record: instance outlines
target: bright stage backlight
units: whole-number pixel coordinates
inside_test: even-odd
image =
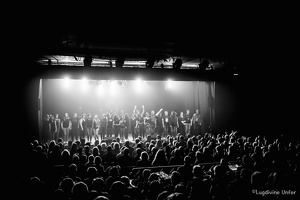
[[[103,95],[104,93],[104,86],[102,85],[98,85],[97,88],[97,94],[99,95]]]
[[[70,80],[68,76],[64,77],[64,79],[62,81],[62,86],[65,88],[69,88],[70,86]]]
[[[134,86],[137,92],[138,90],[138,92],[142,91],[143,87],[143,82],[141,78],[137,78],[134,82]]]
[[[86,77],[83,77],[80,82],[81,84],[81,89],[86,90],[88,87],[88,81]]]
[[[110,88],[109,86],[109,89],[111,95],[116,95],[118,92],[119,86],[116,80],[112,81],[109,83]]]
[[[170,79],[169,79],[166,84],[166,89],[171,89],[173,86],[173,81]]]

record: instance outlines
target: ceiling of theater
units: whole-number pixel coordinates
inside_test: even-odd
[[[115,66],[116,59],[121,57],[125,59],[124,67],[135,67],[144,68],[148,60],[152,59],[154,62],[153,68],[158,68],[163,67],[168,68],[172,68],[172,64],[178,59],[182,60],[182,68],[198,68],[200,63],[204,60],[208,60],[210,64],[210,68],[215,70],[220,69],[227,63],[238,65],[243,55],[241,54],[244,43],[235,39],[233,34],[229,36],[221,31],[209,33],[199,33],[192,30],[190,35],[185,33],[184,35],[168,33],[161,33],[158,31],[153,31],[146,33],[135,33],[130,30],[111,35],[99,29],[87,32],[83,31],[63,30],[55,32],[46,33],[45,36],[39,36],[39,41],[37,45],[39,49],[35,61],[42,65],[58,65],[83,66],[83,61],[85,56],[89,55],[93,58],[92,67],[104,67]]]

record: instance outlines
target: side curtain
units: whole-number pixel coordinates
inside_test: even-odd
[[[196,84],[194,92],[194,103],[195,111],[191,111],[193,115],[194,114],[197,108],[199,110],[201,117],[201,125],[202,133],[208,132],[209,130],[214,128],[215,124],[215,82],[201,81],[199,81],[194,84]]]

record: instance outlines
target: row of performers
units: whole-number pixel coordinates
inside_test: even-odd
[[[141,113],[135,106],[131,116],[121,110],[121,114],[113,114],[110,112],[107,114],[103,114],[99,117],[96,113],[93,118],[91,113],[83,114],[80,118],[75,112],[71,118],[67,112],[62,120],[57,113],[55,116],[47,114],[43,121],[43,140],[52,139],[57,140],[61,129],[63,133],[63,141],[76,140],[80,138],[84,138],[86,136],[88,141],[91,142],[93,137],[96,139],[103,139],[106,137],[112,137],[113,134],[115,138],[120,137],[121,140],[128,139],[128,132],[131,132],[133,139],[140,135],[143,139],[148,135],[158,135],[165,137],[168,135],[174,136],[178,133],[183,135],[191,133],[191,127],[193,127],[192,133],[197,136],[201,131],[201,117],[198,109],[191,117],[190,111],[187,109],[185,115],[182,111],[178,117],[176,111],[171,111],[170,116],[167,110],[160,109],[156,114],[154,110],[144,113],[144,105]]]

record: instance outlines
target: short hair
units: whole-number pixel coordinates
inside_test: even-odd
[[[177,171],[173,171],[171,174],[171,183],[174,185],[176,185],[181,182],[182,178],[180,173]]]
[[[112,151],[112,147],[110,146],[111,145],[107,146],[107,152],[111,152]]]
[[[89,190],[87,184],[81,181],[76,183],[75,183],[72,189],[72,195],[77,198],[78,197],[84,197],[89,194]]]
[[[129,187],[130,185],[130,178],[129,180],[128,176],[122,176],[120,179],[121,182],[125,183],[126,187]]]
[[[97,177],[93,179],[91,189],[97,190],[101,190],[105,187],[105,183],[103,178],[101,177]]]
[[[95,177],[97,174],[97,169],[94,167],[88,167],[87,172],[88,176],[93,177]]]
[[[202,176],[202,172],[203,172],[201,167],[199,165],[195,165],[194,167],[193,165],[193,175],[196,177],[201,177]]]
[[[59,188],[63,190],[65,192],[71,192],[73,187],[75,183],[71,178],[66,177],[66,178],[63,179],[59,184]]]
[[[123,196],[126,190],[126,186],[125,183],[124,183],[120,181],[116,181],[111,185],[110,190],[110,194],[114,196],[115,195],[117,194],[117,196]]]
[[[112,166],[111,169],[110,167],[108,171],[109,175],[110,176],[118,176],[119,174],[119,170],[117,166]]]
[[[94,160],[94,156],[93,155],[89,155],[88,157],[88,161],[91,162],[95,161]]]
[[[101,164],[102,162],[102,158],[98,155],[99,156],[95,156],[94,161],[95,164]]]
[[[123,153],[124,151],[124,155],[130,154],[129,153],[129,149],[128,148],[124,148]]]
[[[69,165],[68,170],[69,173],[73,173],[72,174],[77,172],[77,165],[73,163],[74,164]]]
[[[141,160],[149,160],[149,156],[147,152],[143,151],[140,156]]]

